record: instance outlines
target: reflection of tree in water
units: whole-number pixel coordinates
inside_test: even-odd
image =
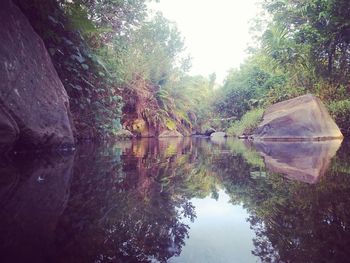
[[[266,173],[260,160],[254,152],[244,148],[240,142],[217,144],[202,141],[163,141],[139,141],[125,147],[124,151],[125,155],[116,154],[116,150],[99,154],[91,154],[77,159],[70,200],[60,224],[62,232],[59,240],[65,247],[64,261],[73,262],[76,251],[83,251],[86,261],[109,262],[149,262],[153,260],[164,262],[171,257],[179,255],[188,234],[188,226],[181,222],[183,218],[195,219],[195,211],[189,200],[194,197],[202,198],[211,194],[216,199],[218,186],[224,188],[230,196],[232,204],[242,204],[250,213],[249,222],[256,233],[254,254],[260,257],[263,262],[345,262],[349,256],[347,249],[350,245],[350,169],[347,154],[349,150],[346,144],[340,149],[337,157],[333,159],[329,172],[313,185],[286,179],[282,176]]]
[[[191,198],[218,197],[218,189],[225,189],[233,204],[243,204],[250,214],[249,221],[256,234],[254,241],[255,248],[253,252],[264,262],[347,262],[350,255],[347,249],[350,245],[350,164],[348,156],[349,144],[343,144],[326,175],[313,185],[286,179],[282,176],[266,173],[261,160],[256,153],[245,148],[241,142],[228,141],[224,143],[209,142],[205,140],[168,140],[164,141],[158,140],[127,142],[112,146],[91,147],[85,146],[76,153],[74,165],[72,159],[68,162],[60,162],[48,169],[37,169],[26,183],[39,189],[36,183],[37,174],[52,173],[42,193],[17,192],[15,199],[7,204],[8,211],[16,210],[18,205],[23,203],[23,215],[17,219],[19,227],[26,223],[26,229],[32,229],[37,236],[41,233],[34,227],[44,225],[42,233],[46,233],[47,226],[42,222],[49,222],[50,235],[41,235],[32,246],[46,249],[42,262],[165,262],[170,258],[180,254],[190,228],[184,222],[195,219],[195,210],[190,201]],[[14,216],[3,213],[6,223],[10,224]],[[34,204],[32,213],[27,212],[28,203]],[[41,201],[29,202],[23,199],[30,197]],[[15,237],[23,240],[21,228]],[[7,236],[12,238],[15,245],[16,238],[11,237],[12,229]],[[44,246],[40,246],[45,240],[50,241]],[[27,240],[34,240],[29,234]],[[75,173],[71,179],[71,170]],[[30,191],[34,188],[22,188]]]
[[[345,143],[338,153],[337,157],[332,160],[332,165],[326,175],[321,178],[317,184],[312,185],[300,182],[288,180],[281,176],[275,174],[259,177],[252,176],[252,166],[247,167],[243,164],[248,162],[246,161],[236,163],[240,156],[232,156],[224,160],[233,164],[232,170],[217,175],[223,178],[223,182],[234,203],[242,202],[251,214],[249,221],[256,234],[254,241],[255,249],[253,253],[261,258],[262,262],[348,262],[350,254],[350,207],[350,170],[348,153],[349,145]],[[214,166],[223,167],[221,159],[217,164],[213,163]]]
[[[193,221],[195,217],[194,207],[188,200],[194,196],[203,195],[203,189],[210,191],[213,187],[204,185],[199,179],[205,169],[198,168],[194,169],[194,165],[202,162],[198,152],[200,148],[193,150],[190,141],[159,142],[139,141],[125,147],[124,156],[112,149],[107,150],[93,149],[89,152],[83,148],[75,163],[75,173],[72,184],[70,199],[57,229],[59,245],[64,247],[57,261],[76,262],[76,258],[81,258],[80,262],[150,262],[154,260],[165,262],[169,258],[180,254],[181,249],[188,234],[188,227],[181,219],[187,218]]]
[[[257,208],[256,217],[252,216],[250,220],[253,228],[257,231],[256,248],[255,253],[267,261],[273,261],[274,256],[268,248],[272,246],[279,253],[279,261],[288,262],[347,262],[350,255],[349,249],[350,241],[350,179],[349,174],[338,173],[333,171],[327,176],[323,177],[318,184],[314,185],[299,184],[286,182],[285,185],[279,186],[288,188],[288,195],[286,195],[284,200],[278,199],[270,200],[271,204]],[[265,214],[260,217],[263,212]]]

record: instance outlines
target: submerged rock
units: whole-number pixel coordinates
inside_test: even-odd
[[[29,148],[56,147],[74,144],[73,136],[69,114],[69,103],[67,94],[56,72],[49,56],[43,42],[35,32],[24,15],[21,12],[10,0],[5,0],[1,2],[0,15],[0,96],[0,150],[6,150],[10,148],[15,144],[21,148]]]
[[[171,137],[183,137],[183,135],[177,131],[175,130],[167,130],[162,132],[161,132],[158,137],[160,138]]]
[[[254,139],[267,140],[318,140],[336,138],[342,138],[343,136],[340,130],[329,114],[326,108],[318,98],[310,94],[309,94],[275,104],[269,107],[265,112],[263,116],[263,119],[254,133]]]
[[[216,138],[221,137],[222,138],[227,137],[227,134],[224,132],[215,132],[211,134],[210,137],[212,138]]]

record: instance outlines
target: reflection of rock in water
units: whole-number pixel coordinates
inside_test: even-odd
[[[330,140],[326,141],[290,142],[273,142],[263,141],[253,142],[257,150],[264,158],[267,170],[273,172],[283,174],[287,176],[287,178],[308,183],[316,183],[319,177],[325,173],[330,163],[331,159],[336,153],[341,144],[342,140]]]
[[[210,138],[211,141],[216,144],[224,144],[226,143],[226,139],[227,139],[225,135],[223,134],[225,133],[221,133],[221,131],[219,135],[214,135],[217,133],[213,133],[211,137]]]
[[[1,201],[0,224],[0,234],[1,238],[0,247],[1,262],[45,262],[48,255],[48,248],[54,243],[55,231],[58,220],[64,209],[69,196],[70,179],[72,174],[73,156],[64,157],[60,156],[46,157],[39,160],[25,160],[25,163],[20,161],[20,167],[16,161],[16,168],[10,164],[6,167],[1,167],[1,180],[6,183],[0,185]]]

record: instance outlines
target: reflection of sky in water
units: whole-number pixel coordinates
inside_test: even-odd
[[[170,259],[169,262],[174,263],[202,263],[211,262],[216,263],[239,262],[247,263],[252,262],[258,262],[258,258],[253,256],[251,252],[254,248],[252,240],[255,236],[254,232],[250,229],[250,225],[246,220],[248,217],[248,213],[242,206],[229,203],[229,197],[224,191],[220,191],[218,200],[207,197],[203,199],[199,199],[195,198],[191,200],[196,210],[197,217],[193,223],[187,222],[190,226],[189,237],[186,241],[186,245],[183,247],[181,255]]]

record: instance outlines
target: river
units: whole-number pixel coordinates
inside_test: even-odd
[[[172,263],[281,262],[348,262],[350,257],[350,147],[349,141],[301,142],[248,142],[231,139],[184,138],[180,139],[146,139],[113,143],[80,145],[73,153],[22,155],[1,160],[0,171],[0,262],[87,262],[168,262]]]

